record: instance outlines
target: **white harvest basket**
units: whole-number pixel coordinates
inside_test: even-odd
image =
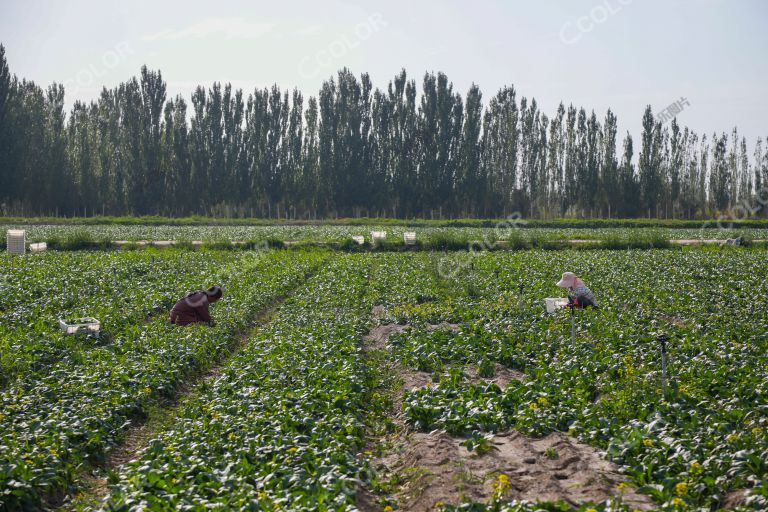
[[[405,245],[411,246],[416,244],[416,233],[414,232],[405,232],[403,236]]]
[[[26,250],[26,240],[25,236],[26,232],[23,230],[8,230],[6,237],[7,252],[14,254],[25,254]]]
[[[352,236],[352,240],[358,244],[359,245],[363,245],[364,243],[364,237],[362,236]]]
[[[568,305],[568,298],[545,298],[546,307],[547,313],[554,313],[556,310],[564,308]]]
[[[59,324],[62,331],[66,334],[73,334],[81,332],[100,332],[100,323],[97,319],[89,317],[85,317],[83,318],[79,318],[67,320],[59,319]]]
[[[371,231],[371,237],[373,246],[374,245],[376,245],[386,239],[386,232],[384,231]]]

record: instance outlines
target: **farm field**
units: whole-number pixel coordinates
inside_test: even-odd
[[[0,510],[381,510],[566,511],[768,509],[768,305],[764,299],[768,261],[763,250],[687,250],[538,250],[471,253],[348,253],[320,249],[247,251],[167,250],[53,252],[0,259],[0,371]],[[218,326],[181,328],[165,324],[167,309],[186,292],[215,283],[225,285],[225,299],[211,309]],[[546,314],[543,298],[564,295],[554,284],[565,269],[576,272],[595,290],[601,309],[576,312],[574,341],[568,311]],[[67,337],[58,332],[57,318],[86,315],[101,318],[104,337]],[[668,335],[668,386],[663,395],[658,334]],[[342,239],[360,228],[334,226],[331,235]],[[446,257],[453,272],[444,273]]]
[[[28,9],[29,0],[0,1],[0,512],[768,512],[768,101],[765,96],[768,1],[645,0],[421,2],[261,2],[233,0],[217,6],[170,0],[141,4],[78,0],[76,8]],[[693,48],[718,65],[672,60]]]

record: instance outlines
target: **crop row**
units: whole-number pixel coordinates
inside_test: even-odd
[[[0,281],[4,282],[0,303],[0,388],[18,376],[33,378],[36,372],[43,371],[63,357],[82,358],[95,344],[108,342],[109,338],[118,336],[157,315],[164,315],[178,298],[187,292],[206,285],[221,282],[242,257],[227,253],[187,253],[156,251],[149,253],[53,253],[0,259]],[[56,320],[84,316],[93,316],[101,321],[102,329],[99,338],[63,335]]]
[[[126,466],[105,505],[109,510],[175,510],[186,509],[267,510],[352,510],[361,467],[356,454],[363,441],[362,415],[367,394],[366,369],[361,363],[360,339],[368,323],[370,305],[364,297],[370,276],[370,256],[338,256],[279,308],[272,321],[256,333],[244,350],[231,360],[217,380],[195,400],[186,404],[174,427],[151,442],[139,459]]]
[[[278,225],[270,226],[225,226],[107,225],[82,226],[74,225],[0,225],[0,232],[13,228],[27,229],[28,240],[47,243],[53,248],[109,247],[112,241],[167,240],[191,241],[199,240],[211,243],[235,240],[258,243],[272,241],[341,242],[350,241],[353,236],[363,236],[370,240],[370,231],[386,231],[389,241],[402,242],[404,232],[415,232],[418,240],[433,248],[452,247],[465,249],[470,241],[493,242],[497,240],[509,240],[515,245],[536,245],[559,240],[608,240],[626,246],[634,242],[680,239],[723,239],[742,235],[755,239],[766,239],[766,230],[762,228],[727,229],[727,225],[719,226],[715,223],[702,223],[693,227],[680,229],[664,228],[553,228],[529,227],[523,219],[512,219],[489,227],[411,227],[404,225],[335,226],[331,225],[307,226]]]
[[[237,266],[229,268],[227,297],[213,308],[218,323],[215,328],[200,326],[184,328],[168,325],[163,318],[127,328],[108,344],[95,347],[76,358],[65,357],[38,374],[36,379],[22,379],[13,383],[0,393],[0,509],[37,509],[43,501],[53,499],[70,485],[84,464],[98,465],[130,425],[145,414],[148,408],[160,398],[174,396],[179,385],[192,375],[205,369],[224,356],[250,324],[255,314],[299,284],[326,257],[321,254],[266,253],[239,260]]]
[[[758,510],[768,506],[768,340],[768,308],[764,300],[764,278],[768,265],[757,253],[730,254],[699,252],[680,254],[661,251],[621,253],[563,253],[488,254],[476,257],[452,285],[451,300],[404,305],[392,311],[396,320],[414,323],[416,327],[389,340],[395,355],[414,368],[436,372],[437,385],[406,394],[405,413],[414,426],[425,430],[441,428],[460,436],[477,430],[493,432],[512,428],[537,436],[555,430],[565,431],[607,451],[609,457],[621,465],[637,487],[671,510],[721,506],[730,494],[747,491],[746,504]],[[546,315],[540,298],[562,293],[552,285],[566,268],[584,277],[597,293],[602,310],[579,312],[577,342],[571,341],[569,314]],[[462,369],[469,364],[493,374],[491,362],[498,362],[526,374],[525,382],[513,381],[503,389],[495,385],[471,383]],[[661,391],[658,331],[669,334],[670,382],[666,398]],[[441,318],[463,321],[459,332],[421,329],[417,323]]]

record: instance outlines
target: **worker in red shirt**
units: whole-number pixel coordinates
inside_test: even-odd
[[[215,323],[210,315],[209,308],[210,304],[217,302],[223,296],[223,289],[219,286],[214,286],[205,290],[196,291],[189,294],[177,302],[173,307],[170,313],[169,318],[170,323],[177,325],[187,325],[202,322],[214,327]]]

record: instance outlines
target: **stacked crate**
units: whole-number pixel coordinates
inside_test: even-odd
[[[8,230],[6,237],[6,244],[8,252],[14,254],[25,254],[26,248],[25,230]]]
[[[384,231],[371,231],[371,235],[372,243],[375,246],[382,242],[386,239],[386,232]]]

